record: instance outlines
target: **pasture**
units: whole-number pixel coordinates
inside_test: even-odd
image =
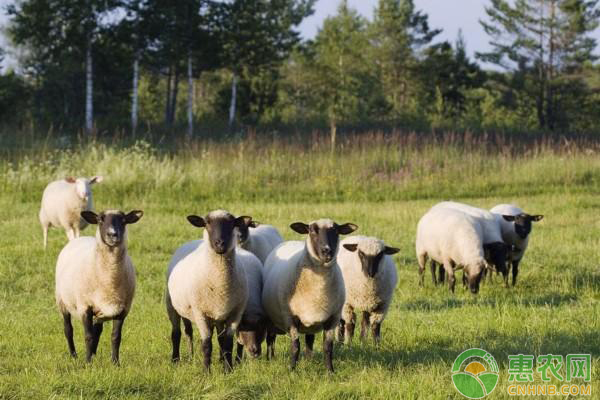
[[[600,143],[591,141],[485,138],[458,135],[428,136],[421,141],[414,135],[371,134],[343,137],[337,150],[331,152],[325,139],[242,139],[229,142],[198,141],[152,145],[143,141],[128,146],[98,141],[71,145],[52,138],[34,145],[14,143],[3,150],[0,171],[0,399],[123,398],[127,399],[196,398],[345,399],[349,398],[464,399],[452,385],[450,369],[457,355],[470,347],[480,347],[492,353],[501,368],[499,385],[488,399],[508,399],[508,355],[592,353],[592,398],[599,390],[600,339],[600,200]],[[275,225],[286,239],[301,239],[288,224],[328,216],[339,222],[353,222],[359,226],[358,234],[377,236],[401,250],[395,257],[400,280],[391,309],[382,326],[382,344],[378,347],[355,339],[351,346],[334,346],[335,375],[328,375],[322,359],[321,336],[317,336],[314,359],[301,358],[296,371],[289,371],[289,338],[278,336],[275,361],[245,359],[231,374],[224,374],[214,355],[212,373],[203,371],[199,346],[192,359],[182,341],[182,362],[173,366],[170,361],[170,327],[164,307],[165,269],[173,251],[182,243],[200,237],[202,232],[188,223],[184,216],[194,213],[201,215],[219,207]],[[41,194],[48,181],[68,176],[104,175],[105,181],[94,188],[95,208],[144,209],[145,216],[129,229],[129,252],[137,269],[137,288],[133,308],[124,325],[120,368],[110,363],[110,329],[101,338],[97,357],[89,365],[84,362],[84,340],[80,321],[74,321],[77,361],[69,358],[61,319],[54,302],[54,269],[58,253],[67,240],[63,231],[51,228],[47,252],[42,249],[42,234],[37,216]],[[546,215],[543,221],[535,225],[516,288],[505,289],[499,281],[484,284],[476,297],[458,285],[454,296],[444,287],[434,287],[427,268],[424,288],[419,288],[414,246],[416,223],[432,204],[449,198],[489,209],[497,203],[516,203],[528,211]],[[94,234],[89,226],[82,235]]]

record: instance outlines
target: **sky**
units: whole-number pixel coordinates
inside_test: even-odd
[[[489,49],[486,36],[478,21],[485,16],[484,5],[489,4],[488,0],[414,0],[416,10],[423,10],[429,17],[430,28],[440,28],[444,30],[435,40],[440,41],[448,40],[453,43],[457,37],[460,27],[463,32],[469,53],[472,54],[476,51],[484,51]],[[304,38],[313,38],[326,17],[335,15],[340,0],[318,0],[315,7],[315,13],[303,21],[299,28]],[[373,12],[378,0],[348,0],[349,6],[357,10],[361,14],[370,19],[372,18]]]

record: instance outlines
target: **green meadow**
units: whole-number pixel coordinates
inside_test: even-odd
[[[592,397],[600,391],[600,140],[488,137],[457,134],[434,135],[364,133],[342,137],[333,152],[326,138],[246,138],[223,141],[195,141],[79,142],[50,137],[45,140],[4,143],[0,158],[0,399],[127,399],[200,398],[221,399],[270,398],[281,399],[463,399],[452,384],[450,367],[461,352],[474,346],[493,354],[500,369],[499,383],[489,399],[509,399],[509,355],[592,354]],[[388,244],[402,249],[394,256],[400,277],[391,309],[383,324],[381,346],[355,339],[350,346],[335,345],[334,356],[335,375],[326,373],[318,335],[313,359],[301,358],[296,371],[289,371],[289,337],[278,336],[274,361],[246,359],[226,375],[213,352],[213,372],[203,371],[200,350],[191,356],[182,340],[182,360],[177,366],[170,363],[170,326],[164,307],[165,270],[171,255],[180,244],[200,237],[202,232],[185,221],[188,214],[203,214],[218,207],[276,226],[287,240],[302,238],[289,228],[289,223],[326,217],[359,225],[358,233],[382,238]],[[93,363],[85,364],[82,325],[74,320],[76,346],[80,356],[74,361],[68,354],[62,321],[54,302],[54,272],[57,255],[68,239],[62,230],[51,229],[48,249],[44,252],[38,214],[42,191],[48,182],[68,176],[104,175],[105,181],[94,187],[95,209],[144,209],[144,217],[129,229],[129,252],[137,271],[137,288],[133,308],[124,324],[120,367],[110,363],[110,330],[106,327]],[[514,203],[545,218],[535,224],[516,287],[505,289],[499,280],[484,284],[476,297],[458,285],[454,295],[444,287],[434,287],[427,268],[424,288],[419,287],[414,242],[417,220],[437,201],[452,199],[489,209],[499,203]],[[534,384],[542,384],[540,373],[534,372]],[[94,234],[90,226],[82,234]]]

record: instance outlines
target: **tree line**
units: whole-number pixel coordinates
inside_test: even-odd
[[[468,58],[466,41],[460,33],[454,43],[437,40],[441,30],[430,26],[427,14],[416,9],[413,0],[378,0],[372,20],[367,20],[342,0],[336,14],[326,19],[313,40],[302,40],[297,26],[313,12],[315,0],[82,0],[15,0],[4,9],[10,19],[4,31],[16,52],[19,69],[0,74],[0,116],[2,123],[80,129],[92,134],[95,130],[125,129],[134,133],[144,127],[178,128],[190,135],[200,135],[208,128],[327,128],[334,142],[339,127],[395,127],[418,130],[445,129],[484,131],[515,131],[596,132],[600,116],[600,71],[596,61],[596,42],[590,35],[600,22],[598,0],[488,0],[485,18],[480,22],[489,39],[491,51]],[[481,62],[496,64],[494,69],[482,69]]]

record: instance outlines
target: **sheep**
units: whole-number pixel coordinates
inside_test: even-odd
[[[290,225],[291,229],[300,234],[308,234],[305,241],[292,241],[284,242],[272,251],[265,262],[264,271],[265,280],[262,298],[263,306],[270,320],[270,324],[267,333],[267,358],[273,358],[276,334],[289,334],[291,338],[291,369],[295,369],[300,354],[300,343],[299,334],[305,334],[306,349],[307,356],[312,355],[315,333],[324,330],[323,350],[327,369],[333,373],[333,342],[335,330],[339,322],[345,299],[345,292],[343,278],[336,259],[340,234],[346,235],[356,230],[357,226],[351,223],[339,225],[330,219],[321,219],[307,224],[298,221]]]
[[[483,228],[477,219],[461,211],[449,208],[433,207],[420,220],[417,227],[416,244],[416,253],[419,265],[420,285],[423,286],[423,274],[427,257],[443,265],[445,271],[448,275],[448,281],[449,291],[454,292],[455,283],[454,270],[464,268],[465,278],[472,293],[476,294],[479,290],[479,284],[484,270],[489,267],[484,257]]]
[[[261,345],[266,336],[266,327],[265,314],[262,304],[262,289],[263,283],[262,264],[256,256],[246,250],[237,248],[237,254],[247,261],[241,264],[246,275],[248,287],[248,301],[241,320],[237,333],[237,358],[240,362],[243,354],[244,346],[252,358],[258,358],[261,354]],[[198,248],[203,242],[203,240],[195,240],[186,243],[177,249],[170,262],[167,275],[167,279],[174,265],[179,261]],[[193,353],[193,337],[191,321],[184,319],[184,327],[189,340],[190,353]]]
[[[82,230],[87,226],[87,222],[79,215],[83,211],[91,211],[93,208],[91,185],[102,182],[103,176],[95,176],[92,178],[79,178],[75,179],[70,177],[65,179],[52,182],[47,185],[43,193],[39,214],[39,218],[43,231],[43,241],[44,249],[47,249],[47,240],[48,230],[50,226],[65,228],[68,240],[71,240],[80,236],[80,230]]]
[[[473,217],[480,223],[483,230],[483,242],[485,245],[485,258],[490,264],[494,265],[496,270],[502,273],[506,284],[507,280],[507,271],[506,264],[507,256],[510,250],[510,246],[503,241],[500,225],[495,215],[486,210],[461,203],[449,201],[445,201],[437,204],[432,208],[448,208],[461,211]],[[432,264],[432,274],[435,275],[435,269],[435,264]],[[440,274],[440,280],[443,281],[443,274]],[[435,283],[435,276],[432,277]]]
[[[59,254],[56,266],[56,287],[55,295],[58,308],[63,317],[65,335],[71,357],[77,357],[73,336],[72,317],[79,318],[83,323],[87,353],[86,360],[90,362],[97,349],[104,321],[113,320],[112,341],[112,362],[119,364],[119,353],[123,323],[130,310],[134,295],[136,283],[135,270],[127,251],[127,236],[126,225],[136,223],[143,215],[142,210],[135,210],[126,214],[117,210],[109,210],[96,214],[91,211],[82,211],[81,215],[87,223],[98,225],[95,237],[80,237],[69,241]]]
[[[270,252],[276,247],[283,242],[283,239],[279,232],[271,225],[266,225],[260,224],[253,220],[248,227],[239,228],[240,233],[239,238],[239,244],[242,248],[255,254],[260,260],[263,264]]]
[[[394,290],[398,281],[396,267],[391,256],[399,251],[399,249],[387,246],[377,238],[361,236],[350,236],[341,241],[337,260],[343,276],[346,295],[346,299],[342,312],[342,317],[339,328],[339,340],[343,338],[345,343],[349,344],[353,336],[356,319],[355,310],[362,310],[361,340],[367,336],[369,327],[371,326],[373,339],[377,345],[380,341],[380,328],[390,306]]]
[[[239,233],[238,228],[251,222],[251,217],[245,216],[235,217],[227,211],[216,210],[210,212],[204,217],[190,215],[186,218],[194,226],[204,228],[203,241],[196,244],[187,243],[175,253],[168,267],[167,276],[166,303],[167,313],[172,325],[172,362],[178,362],[180,357],[179,348],[181,336],[180,323],[182,318],[186,334],[192,342],[192,320],[197,325],[201,338],[205,370],[210,370],[212,350],[212,334],[216,327],[221,357],[224,363],[225,371],[231,371],[232,365],[233,337],[238,328],[248,301],[248,287],[246,275],[244,271],[246,263],[258,261],[252,254],[236,249]]]
[[[512,247],[508,257],[509,265],[512,264],[512,286],[515,286],[518,273],[519,264],[524,255],[528,245],[529,237],[532,227],[532,222],[536,222],[543,219],[543,215],[531,215],[525,212],[520,208],[514,205],[506,204],[501,204],[494,207],[490,210],[496,217],[500,224],[502,233],[503,240]]]

